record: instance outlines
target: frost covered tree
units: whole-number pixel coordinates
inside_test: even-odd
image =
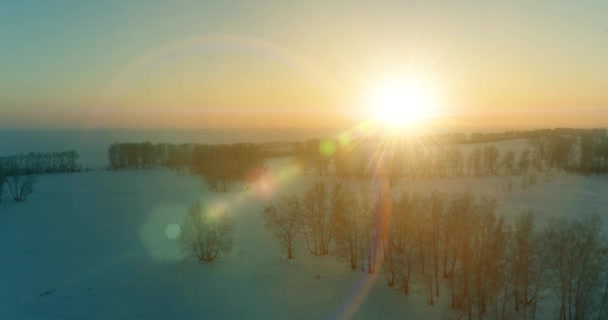
[[[302,214],[302,209],[298,197],[294,195],[289,195],[287,196],[281,196],[277,202],[269,205],[264,208],[263,212],[265,223],[265,227],[271,231],[276,239],[279,241],[281,248],[287,252],[287,259],[293,259],[294,242],[299,232],[300,222]]]
[[[232,236],[236,227],[236,221],[228,215],[227,211],[222,207],[206,207],[201,205],[200,201],[196,201],[189,209],[181,225],[180,245],[183,252],[188,256],[196,258],[200,261],[212,262],[217,258],[222,255],[230,253],[233,245],[233,240]]]

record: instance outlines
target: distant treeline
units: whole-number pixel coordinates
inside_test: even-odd
[[[550,132],[546,134],[533,137],[528,140],[534,151],[543,160],[543,164],[549,167],[558,168],[570,172],[575,172],[585,174],[596,174],[608,172],[608,138],[607,131],[602,129],[565,129],[563,130]]]
[[[602,129],[547,129],[514,134],[504,133],[500,135],[506,136],[525,135],[528,146],[519,152],[510,149],[500,148],[490,144],[483,146],[470,146],[447,143],[439,138],[440,143],[430,143],[428,139],[403,141],[384,141],[376,139],[361,139],[351,144],[340,144],[338,140],[333,141],[336,147],[330,161],[308,156],[300,158],[307,168],[316,168],[321,176],[328,171],[331,163],[336,175],[343,178],[368,179],[373,175],[383,176],[392,181],[402,179],[437,178],[471,176],[514,175],[528,174],[532,170],[543,172],[552,169],[557,169],[580,174],[599,174],[608,172],[608,138],[607,131]]]
[[[78,162],[79,156],[77,152],[72,151],[46,153],[32,152],[31,153],[0,157],[0,202],[2,199],[5,188],[5,185],[14,201],[20,202],[23,201],[33,192],[37,174],[68,172],[76,172],[81,171],[82,167]]]
[[[161,166],[170,167],[190,167],[197,153],[212,151],[225,152],[234,152],[243,155],[255,153],[256,157],[267,158],[272,158],[290,156],[301,154],[318,154],[319,139],[311,139],[303,142],[276,142],[255,144],[251,143],[223,144],[215,145],[187,143],[180,144],[162,143],[153,144],[149,142],[137,143],[115,143],[110,146],[108,150],[108,158],[109,168],[114,170],[118,169],[133,168],[149,168]]]
[[[115,143],[110,146],[108,152],[109,168],[113,170],[128,168],[151,168],[160,166],[189,171],[194,174],[202,176],[213,190],[226,192],[231,182],[243,180],[256,168],[262,168],[264,156],[263,150],[255,144],[244,143],[215,145],[197,144],[171,144],[165,143],[153,144],[145,141],[144,143]]]
[[[225,145],[149,143],[113,143],[108,150],[109,168],[113,170],[127,168],[150,168],[160,166],[188,170],[205,178],[214,189],[226,191],[228,182],[242,180],[255,167],[263,167],[265,159],[279,157],[294,157],[304,172],[321,176],[334,175],[346,179],[370,179],[374,176],[381,176],[393,182],[402,179],[438,178],[470,176],[476,177],[498,175],[526,175],[532,170],[539,172],[555,169],[584,174],[608,173],[608,137],[605,129],[546,129],[531,131],[516,131],[497,133],[454,134],[397,141],[388,141],[380,137],[359,137],[346,142],[339,139],[312,139],[298,142],[244,143]],[[474,143],[525,138],[529,146],[518,152],[492,145],[478,146],[466,146],[467,143]]]
[[[68,151],[47,153],[33,152],[22,154],[3,157],[0,157],[0,167],[5,175],[24,175],[50,173],[69,172],[76,172],[81,171],[82,167],[78,162],[79,158],[79,154],[75,151],[72,150]]]
[[[605,131],[605,129],[589,129],[567,128],[556,128],[554,129],[548,129],[526,130],[519,131],[515,130],[510,131],[486,133],[474,132],[469,134],[459,133],[452,133],[429,136],[424,137],[424,138],[428,145],[445,144],[472,144],[493,142],[506,140],[523,139],[535,138],[554,135],[559,135],[582,136],[595,131]]]

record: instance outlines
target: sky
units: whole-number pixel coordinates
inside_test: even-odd
[[[49,127],[190,127],[223,126],[330,126],[348,123],[360,115],[370,90],[384,81],[403,77],[414,78],[428,85],[442,102],[441,113],[446,116],[473,121],[520,124],[534,118],[546,125],[598,126],[608,122],[608,0],[563,1],[559,0],[515,1],[290,1],[180,1],[86,1],[21,1],[1,0],[0,5],[0,126]]]

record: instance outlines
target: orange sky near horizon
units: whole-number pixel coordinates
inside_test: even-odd
[[[152,4],[146,1],[125,3],[111,1],[74,7],[63,3],[47,3],[37,6],[0,4],[0,35],[9,50],[0,51],[0,126],[94,127],[345,127],[361,121],[366,111],[375,108],[367,99],[376,83],[403,77],[421,78],[442,101],[438,123],[461,123],[471,126],[605,126],[608,122],[608,39],[603,12],[608,12],[608,2],[587,0],[577,4],[564,1],[538,2],[514,1],[509,3],[466,1],[458,5],[419,1],[400,4],[383,0],[373,4],[313,1],[309,3],[263,0],[228,4],[197,3]]]

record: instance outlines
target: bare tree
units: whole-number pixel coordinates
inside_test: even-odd
[[[431,223],[430,234],[430,238],[432,250],[433,266],[433,272],[435,279],[435,295],[439,298],[439,274],[440,252],[441,222],[442,223],[444,216],[444,210],[446,199],[446,195],[435,190],[431,193],[430,202],[430,217]]]
[[[450,220],[450,227],[452,231],[450,247],[451,255],[451,269],[449,273],[450,281],[451,303],[452,308],[463,308],[471,319],[472,315],[472,301],[471,286],[473,270],[473,239],[475,227],[474,226],[474,195],[469,191],[457,196],[452,199],[448,208],[447,213]],[[455,267],[457,262],[459,263],[458,268]]]
[[[515,154],[512,149],[508,149],[503,155],[501,159],[501,164],[500,164],[504,171],[506,175],[510,175],[514,174],[515,166]]]
[[[31,175],[10,174],[7,179],[7,185],[10,192],[14,200],[18,202],[25,201],[28,196],[32,193],[34,189],[34,185],[37,181],[35,176]]]
[[[499,164],[498,160],[500,155],[498,149],[494,146],[486,146],[483,150],[483,159],[485,174],[488,175],[492,174],[492,175],[496,174]]]
[[[470,175],[472,171],[473,172],[475,176],[479,177],[482,173],[483,157],[482,158],[483,154],[481,147],[476,147],[470,151],[467,160],[467,164],[468,172]]]
[[[411,209],[411,223],[413,224],[416,235],[416,242],[415,246],[418,250],[418,254],[422,275],[426,277],[426,269],[427,247],[429,231],[428,233],[430,222],[429,215],[425,214],[427,210],[426,205],[428,204],[424,201],[423,197],[416,193],[414,193],[410,199]]]
[[[488,301],[493,298],[492,281],[495,276],[495,270],[491,267],[497,254],[494,250],[499,248],[493,244],[499,238],[497,235],[502,229],[502,220],[497,218],[495,211],[497,207],[496,201],[483,198],[474,205],[474,208],[470,222],[473,226],[471,237],[471,259],[472,257],[471,267],[472,273],[471,278],[475,293],[474,303],[475,301],[480,320],[487,311]]]
[[[341,192],[340,197],[334,194],[334,208],[335,222],[333,223],[335,236],[336,250],[340,255],[347,256],[351,270],[357,269],[358,255],[358,250],[361,239],[361,226],[363,218],[360,216],[360,212],[357,208],[357,200],[352,190],[345,186]]]
[[[369,185],[365,185],[358,190],[356,194],[358,199],[357,204],[357,208],[360,224],[360,238],[358,252],[360,266],[362,271],[366,271],[371,274],[375,272],[376,258],[379,244],[377,234],[382,232],[377,231],[382,227],[377,222],[376,208],[377,204],[375,200],[377,195],[375,190]]]
[[[389,272],[389,277],[394,277],[393,272],[395,272],[405,295],[409,294],[410,282],[413,270],[414,260],[414,255],[417,238],[415,223],[412,218],[414,209],[412,198],[409,193],[404,192],[396,202],[393,207],[393,213],[391,219],[391,225],[388,242],[389,244],[386,256],[389,269],[385,269],[385,272]]]
[[[596,214],[581,221],[568,221],[562,218],[552,220],[543,234],[543,238],[546,242],[550,255],[551,279],[553,279],[552,288],[559,298],[559,319],[580,319],[597,318],[602,310],[601,303],[603,297],[602,278],[606,277],[605,265],[608,261],[606,253],[607,249],[605,239],[602,233],[601,220]]]
[[[303,203],[303,216],[301,220],[304,236],[308,247],[311,254],[320,256],[329,254],[329,246],[331,241],[336,211],[345,210],[340,206],[344,206],[342,197],[343,187],[341,184],[335,184],[330,197],[325,183],[321,182],[317,182],[305,193]]]
[[[297,196],[293,195],[286,196],[281,196],[275,204],[271,204],[265,207],[263,212],[265,221],[265,227],[272,231],[275,237],[279,242],[282,249],[286,251],[288,259],[293,259],[294,242],[299,232],[300,221],[302,214],[300,202]]]
[[[520,174],[527,174],[529,169],[531,160],[530,159],[530,155],[531,153],[529,149],[525,149],[527,150],[522,151],[518,160],[517,166]]]
[[[4,191],[4,187],[6,180],[6,178],[3,166],[0,162],[0,202],[2,201],[3,191]]]
[[[511,247],[512,249],[512,227],[508,224],[504,224],[504,220],[500,217],[491,240],[489,258],[486,266],[488,273],[487,286],[488,284],[488,298],[487,302],[488,308],[488,313],[493,314],[493,319],[508,319],[515,318],[512,309],[508,308],[511,304],[512,277],[510,272],[513,261]]]
[[[452,169],[452,175],[456,177],[457,176],[461,176],[463,171],[464,161],[464,156],[460,147],[458,146],[449,146],[446,152],[447,160],[449,165]]]
[[[514,273],[513,284],[513,296],[514,308],[516,312],[521,312],[524,319],[530,318],[534,318],[539,299],[539,294],[544,287],[544,276],[547,271],[548,259],[548,251],[542,245],[541,240],[534,231],[534,217],[532,212],[529,211],[519,216],[515,223],[513,249],[514,256],[512,269]]]
[[[212,262],[221,255],[230,253],[233,245],[233,240],[232,235],[236,227],[236,221],[227,214],[225,208],[219,207],[215,208],[211,207],[203,207],[199,201],[196,201],[189,209],[181,225],[180,244],[183,252],[188,256],[196,258],[200,261]]]

